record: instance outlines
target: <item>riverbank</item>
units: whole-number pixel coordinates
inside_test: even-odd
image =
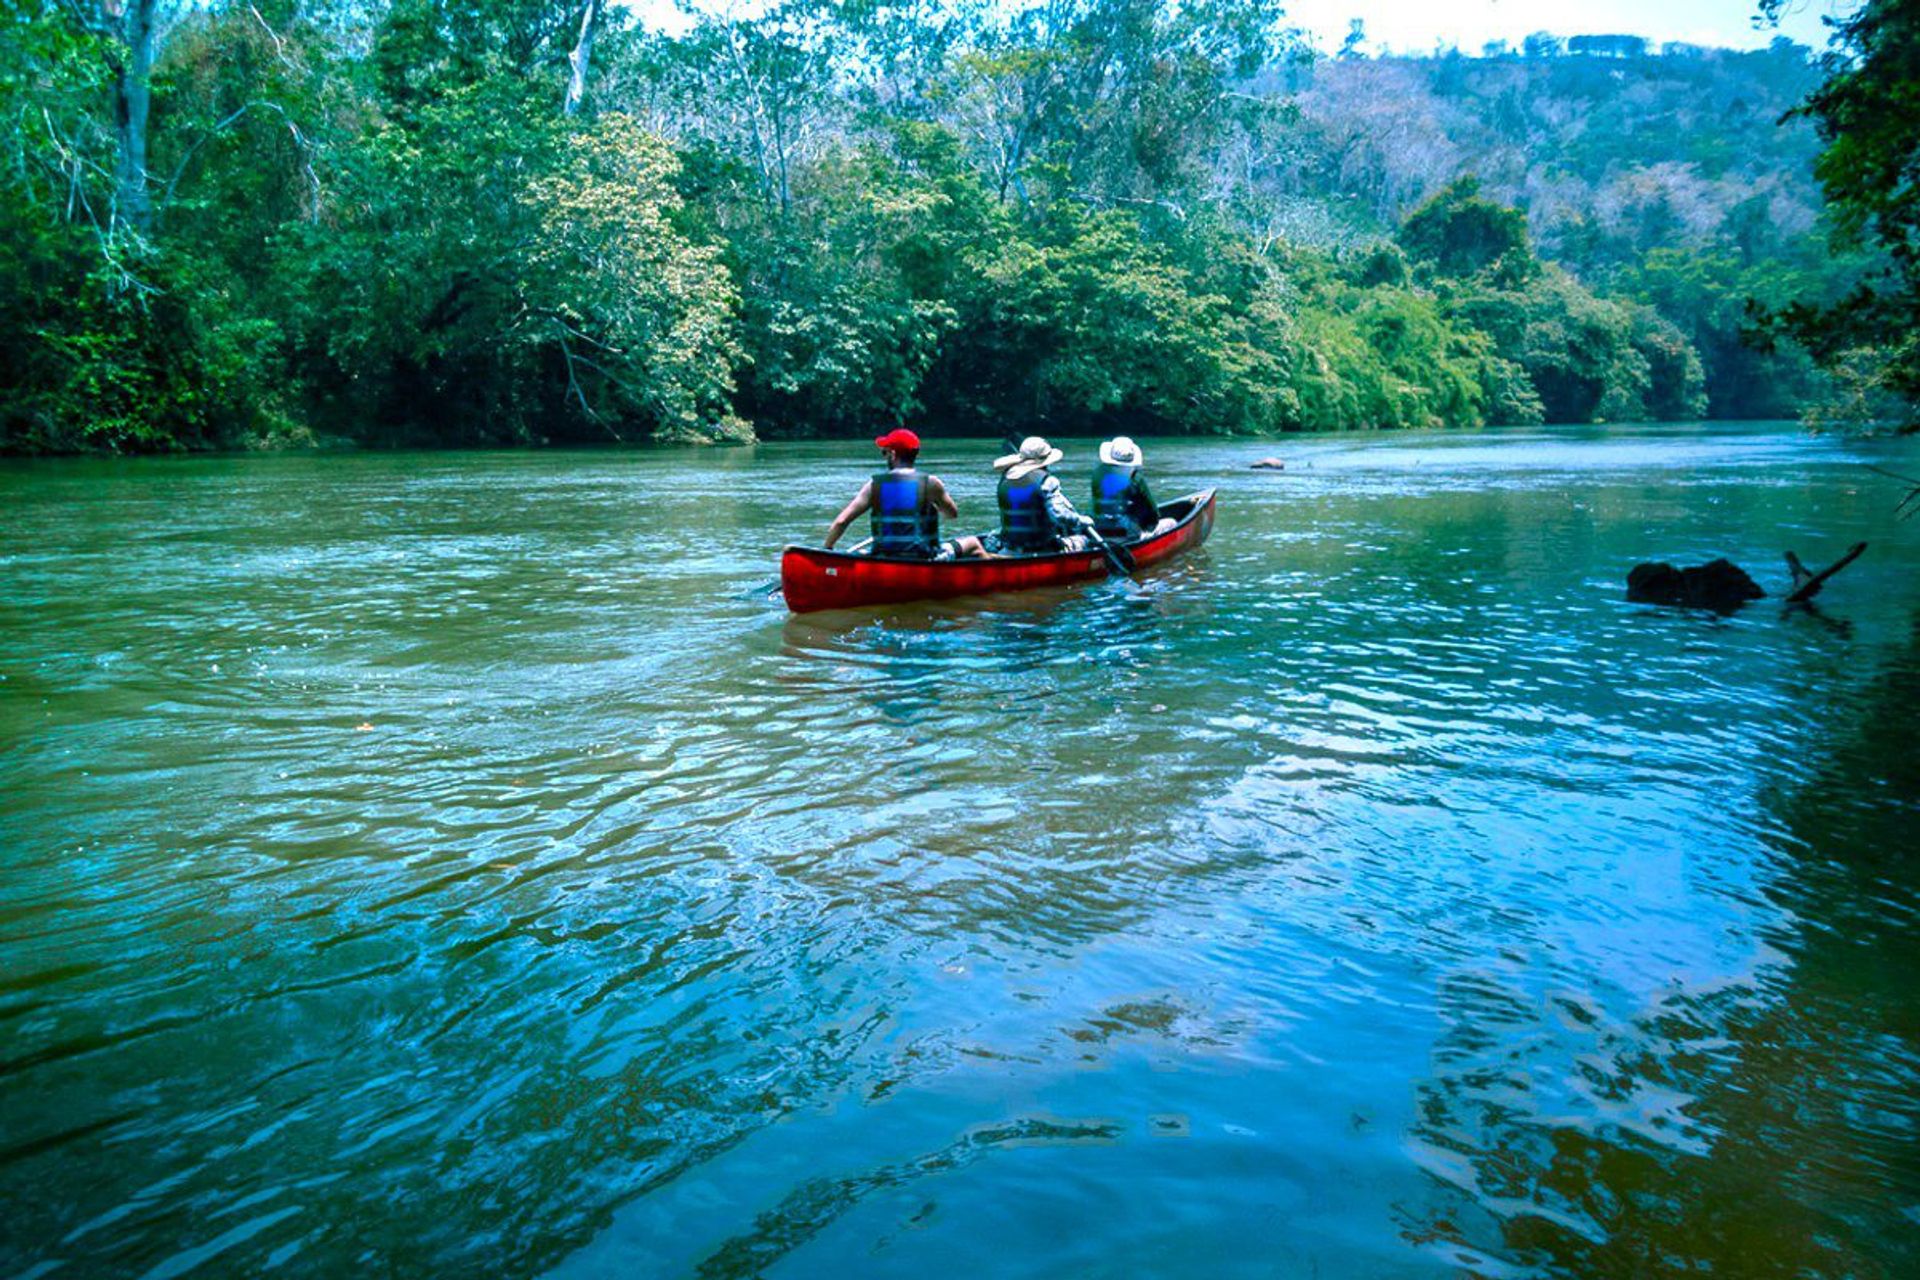
[[[758,446],[857,446],[873,438],[865,428],[842,437],[797,439],[777,434],[767,439],[755,434],[720,440],[568,440],[534,439],[490,444],[414,442],[368,443],[343,434],[323,435],[301,427],[237,444],[165,447],[144,450],[88,449],[0,451],[0,463],[40,460],[171,459],[242,457],[304,457],[317,458],[475,452],[490,453],[675,450],[692,447],[728,450]],[[1456,436],[1500,435],[1518,430],[1576,431],[1589,430],[1657,430],[1674,425],[1662,419],[1531,424],[1519,427],[1509,424],[1402,426],[1373,428],[1305,427],[1276,434],[1204,434],[1181,438],[1192,444],[1263,445],[1286,452],[1297,444],[1359,437],[1416,435],[1437,430]],[[1920,425],[1894,421],[1794,423],[1724,419],[1699,424],[1720,431],[1737,431],[1750,425],[1776,429],[1788,424],[1811,435],[1838,435],[1865,440],[1904,437],[1920,432]],[[932,442],[989,439],[978,433],[939,431],[923,424],[919,430]],[[1121,431],[1087,434],[1060,433],[1050,437],[1057,441],[1104,440]],[[1013,448],[1018,438],[1002,439],[999,448]]]

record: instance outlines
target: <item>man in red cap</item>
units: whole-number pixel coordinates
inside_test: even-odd
[[[914,470],[921,442],[914,432],[899,428],[875,439],[876,446],[886,454],[888,470],[874,475],[832,522],[823,545],[830,550],[853,521],[863,512],[871,512],[871,554],[899,558],[934,559],[946,554],[939,540],[939,516],[958,517],[958,508],[940,479]]]

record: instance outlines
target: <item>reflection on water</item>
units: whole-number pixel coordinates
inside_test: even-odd
[[[1920,552],[1858,460],[1900,447],[1676,429],[1300,442],[1281,476],[1243,471],[1267,446],[1165,442],[1149,450],[1165,492],[1221,484],[1220,525],[1208,548],[1142,583],[795,619],[760,593],[780,544],[825,522],[840,491],[799,512],[792,496],[866,474],[858,449],[797,445],[713,453],[491,455],[44,465],[0,471],[0,1069],[0,1270],[32,1274],[485,1273],[566,1275],[912,1275],[969,1264],[990,1275],[1905,1274],[1914,1271],[1920,1067],[1914,956]],[[1625,604],[1627,565],[1728,555],[1778,589],[1784,547],[1815,560],[1860,537],[1875,545],[1809,612],[1765,600],[1730,619]],[[932,458],[970,513],[991,511],[990,441]]]
[[[1903,1275],[1920,1268],[1912,1193],[1920,1187],[1920,1047],[1910,980],[1920,953],[1912,927],[1920,886],[1908,859],[1920,793],[1912,715],[1920,705],[1920,616],[1909,639],[1840,705],[1846,714],[1810,737],[1811,768],[1760,790],[1761,837],[1789,873],[1765,896],[1781,913],[1755,930],[1776,952],[1753,979],[1716,988],[1678,984],[1625,1023],[1563,995],[1530,1002],[1516,983],[1462,982],[1440,994],[1448,1025],[1423,1094],[1415,1151],[1434,1175],[1464,1191],[1473,1216],[1444,1219],[1423,1238],[1464,1257],[1476,1237],[1499,1239],[1508,1255],[1574,1275],[1717,1267],[1737,1274]],[[1806,686],[1804,669],[1788,676],[1799,699],[1827,701],[1831,685]]]

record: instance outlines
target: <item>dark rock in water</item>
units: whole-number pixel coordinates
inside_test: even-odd
[[[1705,608],[1726,614],[1736,610],[1747,601],[1764,597],[1766,592],[1744,571],[1724,558],[1681,570],[1665,562],[1645,563],[1635,566],[1628,575],[1627,596],[1629,601]]]
[[[1277,457],[1267,457],[1251,463],[1251,469],[1284,470],[1286,465],[1283,460]]]

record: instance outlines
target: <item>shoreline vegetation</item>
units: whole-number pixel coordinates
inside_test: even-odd
[[[1060,1],[1029,6],[794,0],[748,18],[691,16],[679,32],[647,31],[623,8],[522,0],[397,0],[391,5],[26,1],[1,52],[0,454],[139,453],[298,447],[474,446],[856,438],[899,424],[944,436],[1269,435],[1296,431],[1698,419],[1904,420],[1870,342],[1822,344],[1808,335],[1886,267],[1886,250],[1827,208],[1816,167],[1831,133],[1794,109],[1833,80],[1834,63],[1784,39],[1753,53],[1587,36],[1416,56],[1368,56],[1362,27],[1332,56],[1305,48],[1274,6]]]

